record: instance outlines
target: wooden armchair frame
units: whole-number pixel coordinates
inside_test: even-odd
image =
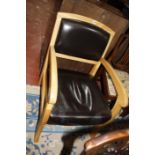
[[[49,116],[54,105],[56,103],[58,90],[58,80],[57,61],[57,57],[61,57],[62,58],[81,62],[91,64],[93,64],[93,66],[89,73],[90,75],[95,76],[96,73],[101,64],[105,67],[107,71],[110,75],[113,81],[118,95],[117,100],[112,110],[112,116],[111,120],[106,123],[106,124],[110,122],[118,115],[120,110],[121,110],[121,107],[124,107],[128,105],[128,98],[124,88],[112,67],[110,65],[104,58],[106,53],[113,38],[115,33],[110,28],[103,24],[93,19],[85,17],[80,15],[69,13],[65,13],[59,12],[56,20],[52,36],[46,56],[45,60],[40,77],[40,78],[39,82],[41,86],[42,84],[41,91],[40,115],[35,134],[34,141],[38,143],[39,137],[44,126],[47,122],[49,118]],[[77,57],[71,56],[64,54],[57,53],[54,48],[61,21],[63,18],[68,19],[83,21],[99,27],[110,34],[110,38],[106,47],[99,61],[90,60]],[[48,65],[50,69],[49,72],[49,86],[47,86],[47,71]]]

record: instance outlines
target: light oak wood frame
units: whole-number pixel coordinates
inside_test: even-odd
[[[53,107],[56,102],[58,89],[58,79],[57,66],[57,62],[56,58],[59,57],[66,59],[82,62],[86,63],[93,64],[93,66],[90,72],[88,73],[94,77],[100,65],[101,65],[102,63],[109,73],[116,87],[116,91],[118,91],[118,99],[113,109],[112,110],[112,118],[109,122],[113,120],[115,116],[119,113],[122,105],[123,107],[127,105],[127,96],[123,87],[116,74],[108,62],[105,61],[104,58],[108,49],[113,38],[115,33],[110,28],[103,24],[93,19],[79,15],[70,13],[66,13],[58,12],[57,17],[54,28],[50,43],[48,48],[45,60],[40,77],[39,81],[40,85],[42,85],[41,89],[41,93],[40,114],[40,118],[39,118],[35,134],[34,141],[34,142],[38,142],[39,138],[39,137],[44,126],[47,122],[50,114]],[[107,45],[100,59],[100,60],[97,61],[85,59],[64,54],[56,53],[54,47],[59,29],[61,21],[63,18],[81,21],[94,25],[102,29],[110,34],[110,37]],[[49,86],[47,86],[47,68],[49,64],[50,71]]]

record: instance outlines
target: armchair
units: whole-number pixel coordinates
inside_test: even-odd
[[[75,14],[59,12],[56,20],[52,36],[49,45],[39,81],[41,86],[40,114],[35,134],[34,141],[38,142],[43,127],[47,124],[72,125],[92,125],[103,126],[113,121],[115,117],[119,114],[121,107],[126,107],[128,104],[128,98],[124,88],[116,74],[113,69],[110,65],[104,58],[107,51],[113,38],[115,33],[110,28],[103,24],[90,18]],[[102,93],[98,87],[94,78],[95,75],[101,64],[103,65],[111,77],[114,83],[117,93],[117,99],[114,106],[111,111],[107,103],[104,99]],[[88,74],[72,71],[59,69],[57,65],[57,58],[61,58],[90,64],[93,66]]]

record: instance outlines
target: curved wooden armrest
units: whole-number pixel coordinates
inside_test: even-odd
[[[128,96],[125,89],[122,84],[120,80],[112,66],[104,59],[102,59],[100,60],[102,64],[105,68],[106,70],[109,74],[112,80],[116,90],[117,94],[117,99],[115,104],[118,104],[122,107],[127,107],[128,105]]]
[[[115,103],[112,109],[111,110],[112,116],[110,120],[109,120],[103,124],[98,125],[97,124],[95,133],[92,133],[92,137],[94,137],[96,134],[98,130],[99,129],[105,126],[113,121],[119,114],[122,108],[123,107],[127,107],[128,105],[128,96],[125,89],[122,84],[119,78],[112,67],[106,60],[102,58],[100,61],[101,63],[109,74],[112,80],[116,90],[117,94],[117,98]]]
[[[49,61],[50,65],[49,76],[49,93],[48,95],[49,99],[48,103],[52,104],[56,103],[58,90],[58,78],[57,63],[56,56],[54,47],[51,46],[50,48]]]
[[[93,138],[89,140],[85,143],[85,150],[86,152],[94,148],[96,148],[102,145],[104,145],[110,142],[112,142],[116,140],[127,138],[129,137],[129,130],[127,129],[123,130],[120,130],[112,132],[110,132],[106,134]]]

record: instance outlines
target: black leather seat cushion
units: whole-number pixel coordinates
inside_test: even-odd
[[[73,125],[93,125],[103,123],[111,118],[111,112],[108,106],[108,103],[105,102],[103,98],[102,94],[97,85],[93,77],[90,76],[86,74],[70,71],[63,70],[59,70],[58,73],[58,96],[56,104],[55,104],[47,124]]]
[[[96,26],[80,21],[71,20],[67,19],[62,19],[60,27],[56,41],[55,48],[56,52],[57,52],[70,55],[87,59],[95,60],[99,60],[109,40],[110,35],[105,31]]]

